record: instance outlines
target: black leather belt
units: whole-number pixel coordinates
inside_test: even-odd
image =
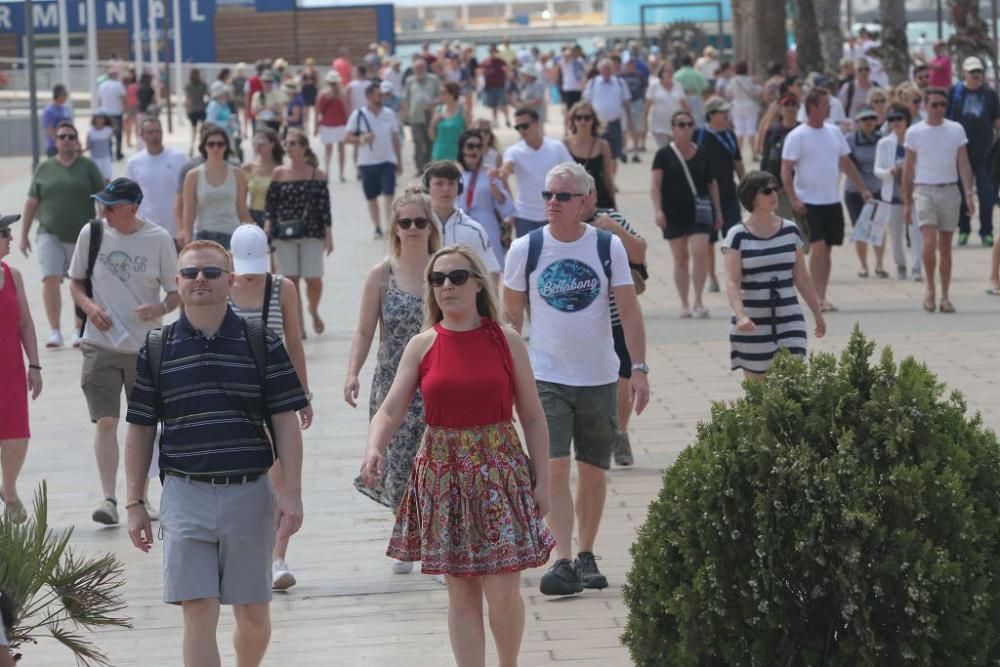
[[[264,473],[252,473],[241,475],[218,476],[200,475],[190,475],[172,470],[165,470],[164,475],[173,476],[197,482],[207,483],[213,486],[219,486],[224,487],[233,484],[240,484],[249,483],[257,480]]]

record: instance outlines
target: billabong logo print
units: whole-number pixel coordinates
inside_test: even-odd
[[[574,259],[563,259],[550,264],[540,275],[538,281],[539,294],[552,308],[564,312],[577,312],[586,308],[597,299],[600,293],[601,284],[598,275],[589,265]]]

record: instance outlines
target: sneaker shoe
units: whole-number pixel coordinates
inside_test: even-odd
[[[407,561],[402,561],[394,559],[391,559],[391,570],[393,574],[402,575],[411,573],[414,566],[413,562]]]
[[[52,331],[49,337],[46,342],[45,347],[50,349],[54,349],[63,347],[64,343],[63,338],[60,331]]]
[[[985,247],[992,247],[994,244],[994,238],[992,234],[982,237],[982,245]]]
[[[280,559],[273,561],[272,568],[272,589],[281,591],[286,590],[292,587],[297,583],[294,575],[290,570],[285,560]]]
[[[92,518],[95,522],[106,525],[118,525],[119,519],[116,501],[110,498],[106,498],[92,514]]]
[[[916,282],[921,282],[923,281],[922,274],[920,270],[914,270],[912,276],[913,281]]]
[[[542,577],[540,583],[540,592],[545,595],[570,595],[582,592],[583,587],[570,559],[558,559]]]
[[[379,240],[383,239],[383,233],[381,229],[376,229],[373,234],[373,240]]]
[[[720,292],[720,286],[717,280],[711,278],[708,286],[707,291],[712,293],[716,293]]]
[[[614,449],[614,459],[617,466],[630,466],[634,463],[634,459],[630,445],[629,434],[626,432],[618,432]]]
[[[966,246],[968,242],[969,238],[969,233],[965,232],[960,232],[958,235],[958,246]]]
[[[905,280],[907,277],[907,270],[905,266],[897,267],[897,280]]]
[[[636,154],[633,154],[632,159],[632,163],[641,163],[641,159],[637,152]]]
[[[71,339],[71,344],[73,348],[79,348],[81,345],[83,340],[78,331],[75,331]]]
[[[579,580],[584,588],[593,589],[603,589],[608,587],[608,582],[605,576],[599,572],[596,562],[596,557],[591,552],[580,552],[573,564],[573,568]]]

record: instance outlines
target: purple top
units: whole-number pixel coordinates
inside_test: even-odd
[[[67,105],[58,105],[54,103],[50,103],[43,111],[42,118],[42,126],[44,130],[53,129],[57,127],[59,123],[65,120],[72,121],[72,109]],[[47,149],[51,149],[55,147],[55,142],[54,138],[46,133],[46,145]]]

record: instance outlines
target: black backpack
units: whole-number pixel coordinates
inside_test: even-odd
[[[89,223],[90,233],[88,249],[88,259],[84,282],[85,295],[89,298],[93,298],[93,287],[92,278],[98,256],[103,238],[103,222],[99,219],[92,219]],[[83,336],[87,320],[87,315],[76,303],[74,306],[76,316],[80,321],[79,336]]]
[[[268,411],[265,391],[266,367],[266,336],[267,328],[262,320],[255,318],[249,319],[241,318],[244,335],[249,344],[260,388],[260,416],[264,419],[265,429],[271,446],[273,459],[277,459],[273,426]],[[163,409],[160,378],[162,369],[164,342],[170,338],[174,327],[174,323],[148,331],[146,337],[146,349],[154,395],[154,403],[161,421],[163,417]]]

